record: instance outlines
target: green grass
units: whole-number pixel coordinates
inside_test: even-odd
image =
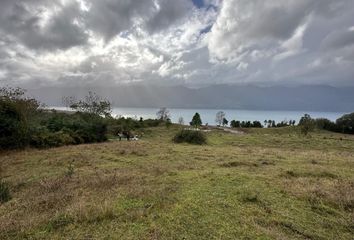
[[[143,139],[137,142],[115,141],[99,144],[72,146],[42,150],[29,149],[17,152],[5,152],[0,155],[1,175],[10,187],[12,199],[0,205],[0,239],[174,239],[352,239],[354,232],[354,136],[322,132],[312,133],[310,137],[302,137],[295,128],[269,129],[250,129],[246,134],[238,135],[216,131],[207,133],[208,141],[206,145],[175,144],[171,140],[179,128],[172,126],[168,128],[154,128],[146,130]]]

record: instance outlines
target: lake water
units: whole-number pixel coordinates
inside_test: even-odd
[[[223,111],[226,113],[226,117],[229,121],[233,120],[244,121],[253,121],[257,120],[262,123],[266,120],[270,119],[275,121],[280,122],[284,120],[295,120],[298,122],[302,116],[306,113],[310,114],[314,118],[326,118],[334,121],[345,113],[333,112],[319,112],[297,111],[271,111],[249,110],[221,109],[183,109],[169,108],[170,113],[172,122],[177,123],[179,118],[183,117],[185,124],[191,121],[193,116],[197,111],[201,116],[203,124],[207,123],[210,125],[215,125],[215,116],[218,111]],[[113,108],[113,116],[121,116],[135,118],[139,119],[141,116],[145,119],[150,118],[156,118],[156,112],[160,109],[156,108]]]
[[[320,112],[298,111],[273,111],[251,110],[222,109],[189,109],[169,108],[170,113],[172,122],[177,123],[179,118],[183,117],[185,125],[189,123],[196,112],[200,114],[203,124],[215,125],[215,116],[218,111],[223,111],[226,113],[226,117],[229,121],[233,120],[244,121],[254,121],[258,120],[263,124],[264,120],[273,120],[277,122],[280,122],[284,120],[296,120],[297,123],[302,116],[306,113],[310,114],[312,118],[326,118],[334,121],[346,113],[338,112]],[[160,109],[156,108],[113,108],[112,115],[117,116],[129,117],[139,119],[141,116],[144,120],[149,118],[156,119],[156,112]],[[63,107],[49,107],[59,110],[68,110],[67,108]]]

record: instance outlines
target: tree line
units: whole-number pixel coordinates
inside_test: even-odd
[[[81,100],[74,97],[63,97],[63,103],[72,111],[66,112],[46,109],[39,101],[26,95],[26,91],[20,88],[2,87],[0,90],[0,149],[15,149],[29,147],[27,146],[41,148],[61,146],[75,144],[102,142],[121,133],[129,139],[135,131],[145,127],[151,127],[158,126],[165,120],[153,119],[136,119],[120,117],[115,118],[111,115],[112,111],[110,102],[91,92]]]
[[[295,120],[284,120],[277,123],[273,120],[264,120],[264,125],[259,121],[246,121],[230,120],[230,128],[276,128],[294,126],[299,126],[302,133],[306,135],[310,132],[316,128],[319,129],[335,132],[349,134],[354,134],[354,113],[349,113],[351,114],[346,114],[334,121],[324,118],[320,118],[314,119],[308,114],[306,114],[302,117],[297,125]],[[218,126],[222,126],[224,127],[229,126],[229,122],[226,118],[226,114],[222,111],[216,112],[215,122]],[[198,127],[202,126],[202,120],[200,115],[197,111],[189,124],[194,127]],[[181,116],[178,121],[179,125],[184,125],[184,120]],[[166,108],[165,111],[169,111]]]
[[[217,126],[221,126],[226,127],[230,126],[232,128],[261,128],[266,127],[270,128],[290,126],[295,126],[296,122],[295,120],[284,121],[277,123],[273,120],[266,120],[264,121],[264,125],[259,121],[243,121],[233,120],[229,121],[226,117],[226,113],[222,111],[218,111],[216,114],[215,118],[215,122]],[[200,114],[197,111],[189,123],[190,126],[198,127],[202,126],[202,122]],[[183,125],[184,125],[184,120],[181,116],[178,120],[178,124]],[[169,111],[165,108],[162,108],[166,111]],[[169,118],[170,120],[170,115]]]
[[[26,90],[19,88],[4,87],[0,89],[0,149],[10,149],[23,148],[29,146],[41,148],[86,143],[104,142],[111,137],[116,137],[118,134],[126,136],[128,140],[135,133],[146,127],[155,127],[164,124],[167,128],[172,124],[170,112],[167,108],[161,108],[156,114],[156,119],[138,119],[119,117],[113,117],[112,112],[111,103],[91,91],[83,99],[77,99],[74,97],[63,97],[63,103],[73,111],[65,112],[45,109],[43,105],[37,100],[26,95]],[[334,122],[324,118],[314,119],[308,114],[302,117],[298,124],[305,135],[316,128],[336,132],[354,134],[354,112],[341,117]],[[229,122],[226,118],[226,114],[222,111],[216,112],[215,121],[218,126],[229,126],[233,128],[251,128],[295,126],[296,122],[293,120],[277,123],[273,120],[265,120],[263,125],[258,121],[241,121],[233,120]],[[198,128],[203,124],[201,117],[199,113],[195,113],[188,125]],[[178,121],[179,124],[184,125],[184,120],[181,116]]]

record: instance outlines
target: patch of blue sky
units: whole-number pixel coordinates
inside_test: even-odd
[[[204,1],[205,0],[192,0],[194,5],[199,8],[201,8],[205,6]]]

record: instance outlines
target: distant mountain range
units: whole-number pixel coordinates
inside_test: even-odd
[[[354,87],[308,86],[287,87],[283,86],[264,87],[254,86],[216,85],[195,89],[182,86],[172,86],[124,85],[126,86],[108,87],[82,87],[68,88],[49,87],[37,89],[29,89],[29,93],[49,106],[62,106],[62,96],[75,96],[78,98],[83,97],[89,91],[93,91],[111,101],[115,107],[145,107],[194,108],[233,109],[264,110],[292,110],[317,111],[354,112]]]

